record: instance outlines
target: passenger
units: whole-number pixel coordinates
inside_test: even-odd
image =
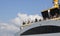
[[[31,22],[28,20],[27,24],[29,24]]]
[[[38,21],[36,17],[35,22],[37,22]]]
[[[41,19],[38,20],[41,21]]]
[[[46,20],[46,18],[42,19],[45,20]]]
[[[56,12],[54,16],[53,17],[53,18],[57,18],[58,16],[58,14]]]
[[[50,19],[53,19],[53,17],[54,16],[50,15]]]
[[[27,23],[23,22],[23,26],[24,25]]]
[[[56,13],[54,14],[56,14],[56,18],[60,16]]]
[[[33,21],[30,22],[33,23]]]

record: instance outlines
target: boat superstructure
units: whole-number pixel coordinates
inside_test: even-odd
[[[23,24],[20,29],[21,29],[20,34],[22,36],[41,36],[39,35],[43,36],[44,35],[45,36],[45,35],[48,36],[48,35],[53,36],[56,34],[56,36],[57,36],[57,33],[59,36],[60,32],[60,9],[59,0],[53,0],[54,6],[51,8],[47,10],[45,10],[41,12],[43,19],[44,20],[39,20],[38,22],[36,18],[35,21],[36,22],[31,23],[33,22],[29,23],[28,21],[28,25],[27,23],[26,25],[24,21]],[[42,35],[42,34],[43,34],[43,35]]]

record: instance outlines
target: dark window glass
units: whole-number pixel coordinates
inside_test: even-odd
[[[60,13],[58,8],[53,8],[55,9],[51,9],[50,12],[51,17],[55,17],[54,16],[58,17]]]
[[[42,11],[42,15],[44,19],[49,18],[48,10],[43,12]]]
[[[24,35],[28,35],[37,34],[41,34],[52,33],[56,33],[60,32],[60,26],[56,26],[49,25],[45,26],[41,26],[33,28],[28,30],[21,34]]]

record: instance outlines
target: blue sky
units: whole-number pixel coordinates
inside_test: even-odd
[[[53,0],[0,0],[0,21],[4,21],[4,22],[8,21],[8,20],[16,17],[17,15],[17,13],[25,13],[29,15],[32,14],[40,14],[42,10],[50,8],[53,6],[52,1]]]
[[[41,11],[50,8],[53,6],[52,2],[53,0],[0,0],[0,31],[2,31],[2,32],[0,32],[0,36],[2,35],[5,36],[5,35],[2,34],[9,34],[9,36],[12,36],[11,33],[15,34],[17,31],[20,31],[20,22],[21,22],[21,19],[20,18],[21,16],[23,16],[22,20],[25,16],[27,16],[27,15],[37,16],[33,14],[38,14],[41,15]],[[9,20],[12,20],[9,22]],[[22,15],[21,13],[23,13]],[[19,17],[16,17],[19,16]],[[19,13],[19,15],[18,14]],[[27,15],[26,14],[27,14]],[[38,15],[37,15],[38,16]],[[33,17],[32,17],[33,18]],[[6,30],[6,31],[5,31]]]

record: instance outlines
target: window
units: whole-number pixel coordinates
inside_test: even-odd
[[[37,34],[41,34],[52,33],[56,33],[60,32],[60,26],[54,26],[50,25],[47,25],[43,26],[39,26],[28,30],[21,34],[24,35],[30,35]]]

